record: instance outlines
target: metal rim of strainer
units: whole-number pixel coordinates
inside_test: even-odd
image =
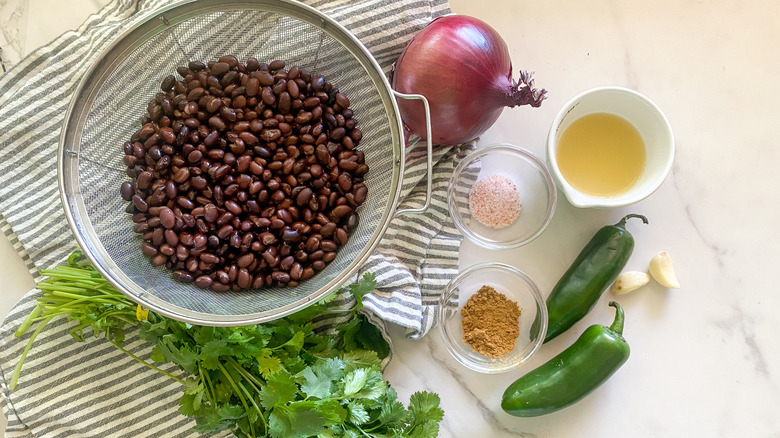
[[[396,210],[400,198],[405,159],[405,149],[402,135],[403,127],[395,98],[422,100],[427,110],[428,105],[423,96],[401,94],[393,91],[380,66],[368,50],[351,32],[334,20],[314,8],[292,0],[184,0],[149,13],[134,22],[103,51],[81,80],[68,108],[61,133],[58,156],[58,179],[61,198],[68,222],[81,249],[99,272],[118,290],[140,305],[170,318],[199,325],[222,326],[235,326],[267,322],[300,310],[337,290],[356,273],[377,246],[394,216],[404,213],[418,213],[426,210],[430,202],[431,180],[431,142],[427,141],[428,153],[428,178],[427,197],[423,206],[416,209]],[[80,186],[78,169],[80,142],[89,110],[101,86],[127,53],[165,30],[168,26],[203,14],[236,10],[255,10],[281,13],[306,22],[327,33],[345,47],[367,71],[378,92],[387,113],[392,142],[393,163],[391,187],[382,217],[368,242],[359,254],[343,271],[318,290],[304,298],[275,309],[238,315],[214,314],[190,310],[162,300],[135,284],[111,258],[95,232],[84,203]]]

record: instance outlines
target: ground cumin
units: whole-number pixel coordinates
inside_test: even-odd
[[[490,286],[482,286],[477,293],[471,297],[461,311],[462,319],[463,341],[467,343],[476,351],[483,355],[493,358],[499,358],[511,352],[519,335],[519,325],[518,321],[521,311],[516,302],[510,300]]]

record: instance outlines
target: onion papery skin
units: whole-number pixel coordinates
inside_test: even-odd
[[[435,19],[411,40],[395,64],[392,73],[392,88],[402,93],[424,95],[429,102],[431,113],[432,139],[433,144],[451,145],[463,143],[475,139],[496,122],[504,107],[527,104],[538,107],[545,96],[546,90],[536,91],[529,73],[521,72],[521,80],[519,84],[512,79],[512,64],[506,43],[496,31],[486,23],[476,18],[462,15],[450,15]],[[407,129],[424,139],[426,135],[424,107],[420,101],[401,100],[398,104],[402,119]]]

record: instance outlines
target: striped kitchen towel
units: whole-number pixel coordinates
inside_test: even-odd
[[[12,334],[35,305],[37,291],[31,291],[15,306],[0,328],[0,405],[8,418],[7,437],[183,437],[196,436],[190,420],[176,412],[181,389],[175,382],[134,362],[100,339],[89,338],[85,343],[74,342],[68,333],[71,323],[65,320],[54,320],[41,332],[26,362],[19,388],[10,393],[7,383],[31,333],[17,339]],[[75,31],[66,33],[21,61],[0,79],[0,205],[0,229],[9,238],[34,277],[39,278],[39,271],[62,263],[76,245],[65,218],[58,192],[56,164],[58,140],[66,109],[78,83],[89,66],[120,31],[139,16],[170,3],[164,0],[114,0]],[[434,311],[441,288],[456,274],[461,237],[448,215],[446,194],[449,176],[462,158],[475,147],[473,143],[453,148],[437,148],[434,153],[433,192],[431,207],[426,214],[394,219],[378,248],[359,273],[370,271],[377,274],[378,288],[364,300],[369,320],[384,329],[386,320],[407,328],[409,338],[423,337],[435,324]],[[446,0],[310,0],[306,1],[346,26],[367,46],[387,73],[412,35],[437,16],[450,12]],[[425,196],[426,163],[422,143],[410,148],[400,208],[421,206]],[[137,333],[128,333],[124,348],[148,361],[150,346],[139,339]]]

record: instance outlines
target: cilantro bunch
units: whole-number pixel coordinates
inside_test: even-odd
[[[357,304],[349,310],[332,309],[327,301],[317,303],[291,316],[266,324],[236,327],[213,327],[197,326],[150,313],[139,321],[136,305],[117,291],[77,252],[69,258],[67,266],[44,272],[50,278],[38,285],[43,293],[37,306],[15,334],[20,336],[38,322],[12,378],[12,389],[16,386],[24,359],[36,336],[50,320],[62,314],[78,323],[70,332],[77,341],[84,341],[84,330],[91,329],[95,336],[104,336],[117,348],[135,360],[181,383],[183,390],[178,412],[195,419],[197,432],[208,435],[230,429],[236,437],[436,437],[443,416],[438,395],[426,392],[412,394],[408,408],[397,400],[397,394],[382,377],[381,360],[389,354],[389,347],[379,331],[360,312],[363,297],[375,288],[375,276],[368,274],[348,288]],[[155,344],[150,357],[155,363],[175,363],[188,377],[177,377],[121,348],[125,329],[129,326],[140,326],[140,338]]]

